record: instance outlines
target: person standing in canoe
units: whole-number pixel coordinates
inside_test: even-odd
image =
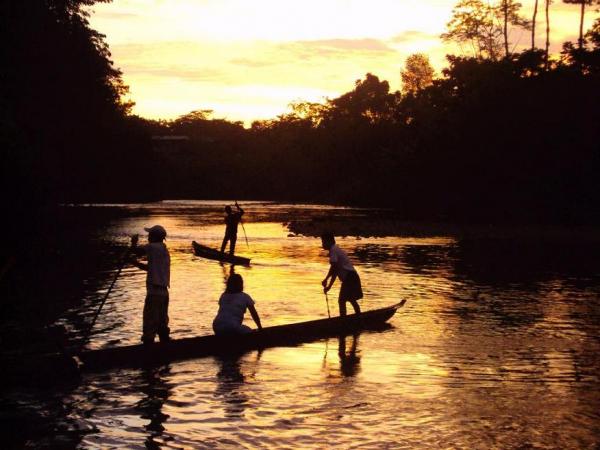
[[[260,318],[254,305],[255,303],[251,297],[243,291],[243,279],[241,275],[234,273],[228,279],[226,285],[226,289],[219,299],[219,310],[213,322],[213,329],[216,335],[225,335],[246,334],[253,330],[249,327],[242,324],[245,311],[249,310],[251,315],[259,330],[263,330]]]
[[[349,302],[353,307],[356,314],[361,312],[357,301],[363,297],[362,288],[360,278],[347,255],[336,243],[333,233],[325,233],[321,235],[322,248],[329,251],[330,268],[325,278],[321,283],[326,294],[330,290],[337,277],[341,279],[341,286],[338,300],[340,316],[346,316],[346,302]]]
[[[153,343],[157,333],[161,342],[170,341],[170,330],[168,326],[169,320],[168,314],[170,277],[170,254],[164,242],[167,234],[165,229],[160,225],[155,225],[150,228],[144,228],[148,233],[148,244],[138,247],[138,234],[131,237],[131,251],[135,256],[147,256],[147,263],[143,263],[132,257],[131,262],[137,267],[147,272],[146,285],[147,290],[143,312],[143,332],[141,340],[145,344]]]
[[[225,206],[225,219],[226,229],[224,238],[222,244],[221,249],[221,253],[224,253],[228,240],[230,244],[229,254],[232,255],[234,254],[237,236],[238,225],[241,221],[244,211],[239,205],[236,200],[235,204],[237,211],[233,213],[231,206]]]

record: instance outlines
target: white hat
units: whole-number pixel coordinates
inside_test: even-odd
[[[160,225],[155,225],[147,229],[146,227],[143,229],[151,235],[155,236],[160,239],[165,239],[167,235],[165,228]]]

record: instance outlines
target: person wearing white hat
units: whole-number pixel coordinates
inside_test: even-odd
[[[147,272],[146,284],[147,292],[144,305],[142,343],[147,344],[153,343],[157,333],[161,342],[169,341],[170,335],[168,311],[170,279],[170,257],[168,249],[164,242],[167,234],[165,228],[160,225],[155,225],[149,228],[144,228],[148,233],[148,244],[138,247],[138,234],[131,237],[131,250],[134,255],[147,257],[147,265],[132,257],[131,261],[135,266]]]

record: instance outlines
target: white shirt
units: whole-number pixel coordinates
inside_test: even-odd
[[[219,299],[219,310],[213,322],[213,327],[215,323],[222,326],[227,326],[227,325],[235,327],[241,325],[243,320],[244,315],[248,306],[256,304],[248,294],[243,292],[237,293],[228,293],[224,292]]]
[[[329,250],[329,260],[331,264],[335,267],[338,277],[343,281],[345,280],[347,273],[355,270],[350,260],[345,252],[335,243]]]
[[[165,288],[170,287],[170,256],[167,247],[162,241],[158,243],[150,243],[144,246],[147,255],[148,263],[147,279],[146,283],[149,290],[154,286]]]

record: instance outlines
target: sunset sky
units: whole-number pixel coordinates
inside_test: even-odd
[[[94,7],[90,21],[93,28],[106,35],[115,64],[123,71],[125,81],[130,87],[131,99],[136,102],[134,113],[150,118],[173,118],[196,109],[213,109],[214,117],[244,121],[247,126],[255,119],[273,118],[286,111],[289,103],[297,100],[320,101],[338,96],[352,89],[354,82],[369,72],[389,81],[392,89],[400,89],[400,72],[408,55],[417,52],[427,53],[437,70],[445,65],[444,54],[461,52],[458,48],[444,44],[439,38],[451,16],[455,0],[307,0],[301,2],[282,0],[115,0],[108,4],[100,4]],[[577,40],[580,7],[557,2],[551,6],[552,49],[558,52],[564,40]],[[538,46],[543,47],[545,25],[543,11],[539,11],[537,28]],[[510,37],[513,42],[527,46],[531,40],[528,32],[517,32]],[[524,0],[522,12],[529,17],[532,11],[533,0]],[[586,30],[597,15],[590,8],[586,22]]]

